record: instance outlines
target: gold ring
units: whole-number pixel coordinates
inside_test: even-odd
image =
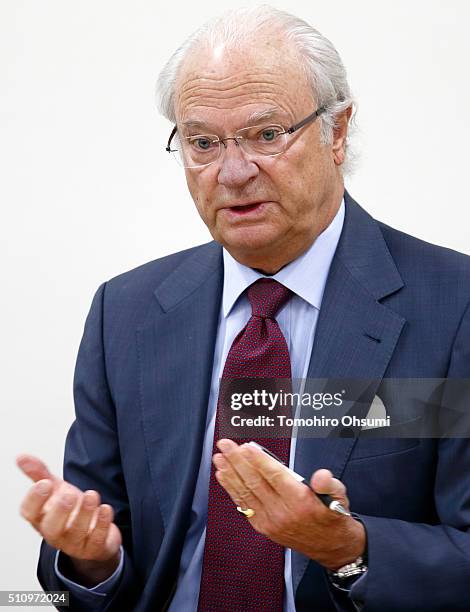
[[[244,515],[247,518],[251,518],[255,515],[255,511],[252,509],[251,508],[243,509],[239,506],[237,506],[237,511]]]

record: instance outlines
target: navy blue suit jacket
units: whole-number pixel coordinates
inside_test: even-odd
[[[98,489],[103,501],[112,505],[124,539],[125,569],[117,590],[103,601],[105,610],[151,612],[164,610],[173,592],[201,455],[223,278],[221,245],[213,242],[148,263],[107,282],[98,289],[87,319],[77,361],[74,383],[76,418],[67,437],[63,477],[83,489]],[[470,377],[470,257],[428,244],[373,220],[346,192],[345,224],[326,285],[309,368],[309,378],[337,377],[373,379],[409,377]],[[466,439],[326,439],[298,439],[295,470],[307,476],[319,467],[328,468],[347,485],[351,506],[362,518],[368,534],[369,570],[362,594],[364,612],[470,610],[470,446]],[[333,597],[323,570],[317,563],[293,552],[293,583],[297,610],[327,612],[349,604]],[[54,550],[43,542],[38,571],[40,582],[46,589],[61,589],[53,568]],[[72,598],[72,609],[81,609]]]

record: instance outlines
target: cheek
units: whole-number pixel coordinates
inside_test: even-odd
[[[299,201],[299,197],[304,198],[306,193],[312,189],[312,169],[311,165],[304,164],[305,160],[296,155],[286,155],[282,158],[278,158],[278,161],[274,163],[270,169],[270,176],[273,183],[276,187],[281,197],[281,202],[284,208],[294,210],[298,208]]]
[[[186,175],[187,185],[193,200],[200,215],[204,218],[206,217],[210,208],[209,201],[210,203],[210,188],[206,179],[200,175],[196,175],[186,170]]]
[[[328,182],[328,172],[325,157],[320,155],[313,155],[306,151],[302,156],[292,153],[279,160],[277,166],[272,168],[272,176],[278,188],[281,198],[283,216],[288,218],[301,231],[312,224],[312,220],[317,216],[320,203],[324,200]]]
[[[310,193],[313,196],[322,192],[323,185],[328,176],[328,164],[325,152],[313,150],[304,150],[300,155],[292,155],[287,161],[289,161],[288,182],[290,188],[292,192],[306,194]]]

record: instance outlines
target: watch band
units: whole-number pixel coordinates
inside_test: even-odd
[[[349,578],[363,573],[367,570],[367,566],[362,556],[359,556],[355,561],[345,565],[341,567],[337,570],[333,572],[330,572],[331,577],[337,579],[341,580]]]

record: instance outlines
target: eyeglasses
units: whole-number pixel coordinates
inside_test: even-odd
[[[270,124],[251,126],[236,131],[232,137],[222,138],[209,134],[199,134],[181,137],[177,132],[176,124],[171,133],[165,150],[174,156],[178,163],[186,168],[194,168],[206,166],[217,161],[221,154],[222,148],[227,148],[227,141],[232,140],[249,156],[276,156],[281,154],[286,150],[288,142],[287,137],[306,125],[315,121],[317,117],[326,111],[326,106],[319,108],[301,121],[287,129],[280,125]]]

